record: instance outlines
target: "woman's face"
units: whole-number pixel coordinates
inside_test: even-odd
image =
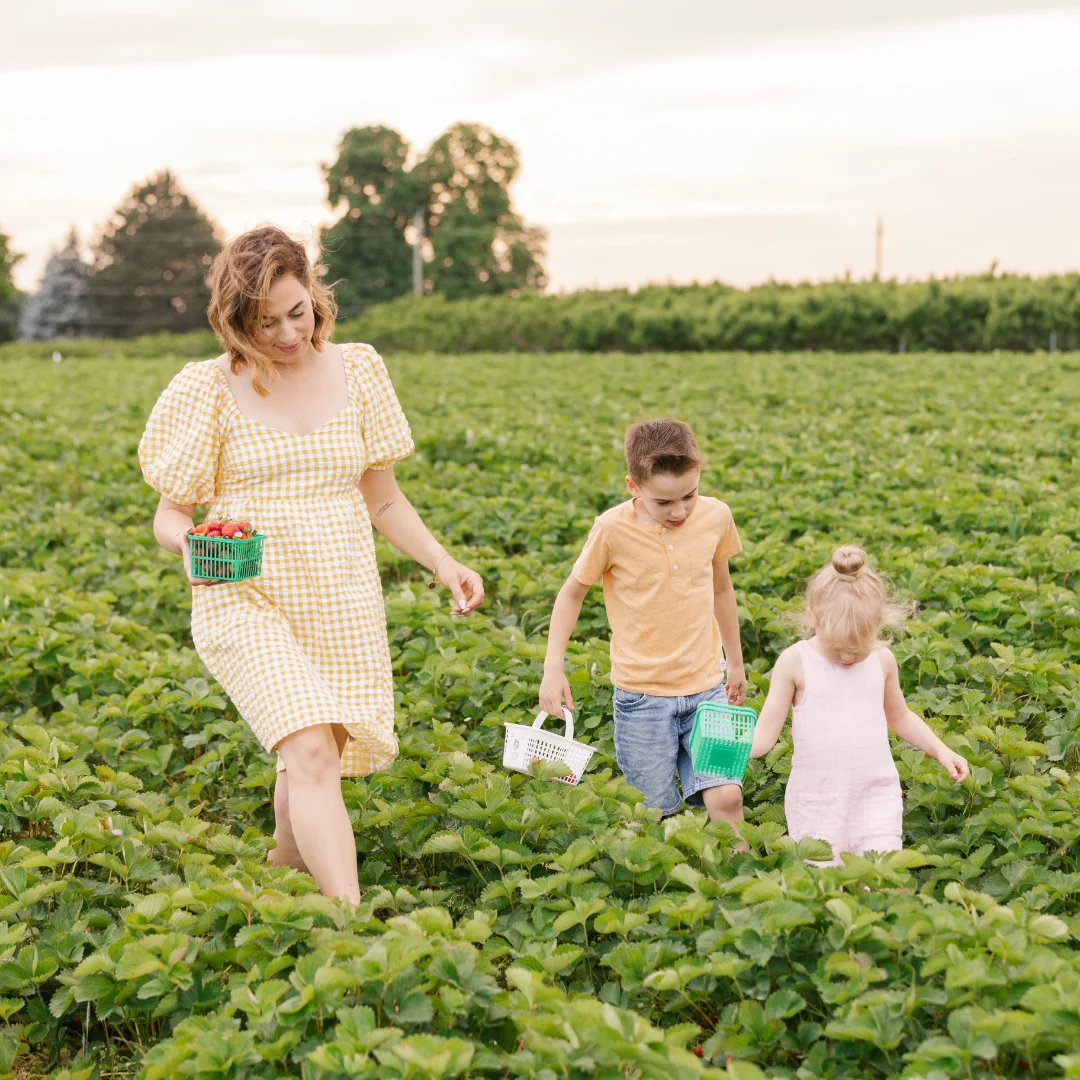
[[[308,291],[294,275],[289,274],[278,278],[270,287],[268,301],[261,324],[256,330],[256,342],[270,357],[284,364],[295,362],[308,354],[315,328],[315,320],[311,297]]]

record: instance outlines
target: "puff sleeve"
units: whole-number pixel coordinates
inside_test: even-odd
[[[220,389],[208,362],[193,362],[185,366],[172,380],[158,398],[149,418],[138,448],[139,460],[144,478],[149,485],[170,500],[181,505],[209,505],[214,499],[221,442]]]
[[[374,348],[365,344],[356,345],[354,354],[360,370],[359,382],[364,415],[363,429],[368,469],[385,470],[414,451],[414,444],[408,422],[398,400],[383,360]]]

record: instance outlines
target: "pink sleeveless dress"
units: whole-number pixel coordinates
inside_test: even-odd
[[[796,645],[802,660],[805,694],[793,710],[793,761],[784,799],[789,834],[795,841],[810,836],[830,843],[835,858],[814,865],[841,865],[840,852],[892,851],[902,848],[902,792],[890,745],[884,706],[885,673],[875,652],[859,663],[846,668],[825,659],[805,640]]]

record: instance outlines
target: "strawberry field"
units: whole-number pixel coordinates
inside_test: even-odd
[[[389,365],[419,448],[397,471],[403,488],[442,540],[484,574],[490,598],[468,621],[449,617],[449,597],[423,588],[424,572],[379,541],[395,671],[402,756],[388,772],[343,785],[356,836],[363,901],[354,912],[319,896],[310,877],[267,866],[274,767],[202,668],[188,637],[189,591],[176,558],[157,549],[149,527],[157,497],[141,482],[134,449],[153,400],[182,361],[166,355],[52,362],[4,354],[0,528],[0,1078],[346,1078],[823,1077],[1080,1077],[1080,607],[1080,355],[391,356]],[[660,822],[614,769],[605,618],[599,588],[590,594],[568,656],[580,736],[599,750],[577,788],[502,770],[502,725],[534,714],[550,606],[596,513],[622,498],[621,432],[642,411],[688,419],[710,459],[701,487],[731,504],[746,550],[732,562],[754,705],[759,705],[805,579],[839,541],[861,542],[922,612],[895,645],[907,699],[973,766],[962,787],[916,750],[895,746],[906,801],[905,851],[824,871],[804,865],[820,848],[785,836],[783,792],[791,739],[751,766],[745,787],[750,853],[735,853],[732,829],[691,812]]]

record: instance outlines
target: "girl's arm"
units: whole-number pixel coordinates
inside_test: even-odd
[[[451,557],[424,524],[417,512],[399,488],[392,468],[367,470],[361,478],[359,486],[375,528],[396,548],[430,570],[437,567],[436,576],[439,582],[449,588],[455,599],[454,613],[465,615],[478,607],[484,599],[484,589],[481,577]]]
[[[930,728],[925,722],[908,708],[899,681],[898,664],[891,650],[882,648],[879,654],[885,674],[884,706],[888,725],[898,736],[940,762],[956,782],[962,782],[968,776],[968,764],[965,758],[951,750]]]
[[[727,560],[713,564],[714,614],[720,631],[726,662],[726,689],[728,700],[735,705],[742,705],[746,700],[747,684],[741,647],[736,598]]]
[[[544,665],[544,674],[540,690],[540,706],[546,713],[561,716],[562,705],[571,710],[575,708],[564,667],[566,648],[580,613],[584,599],[590,589],[571,574],[560,590],[553,608],[549,626],[547,647]]]
[[[779,657],[773,671],[768,694],[760,713],[755,727],[751,752],[751,758],[763,757],[772,750],[786,721],[793,702],[796,686],[796,680],[801,662],[796,651],[789,647]]]

